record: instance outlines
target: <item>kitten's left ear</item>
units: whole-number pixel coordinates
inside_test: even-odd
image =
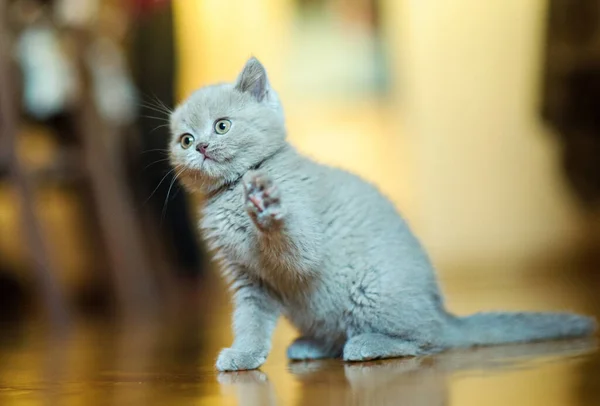
[[[251,57],[246,63],[236,82],[235,88],[241,92],[248,93],[254,97],[257,101],[261,102],[267,95],[270,87],[266,71],[262,64],[255,57]]]

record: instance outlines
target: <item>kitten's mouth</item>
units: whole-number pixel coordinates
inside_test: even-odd
[[[209,166],[210,165],[213,163],[218,163],[220,162],[213,157],[213,156],[206,153],[201,153],[202,159],[200,163],[200,167],[199,170],[202,171],[204,170],[208,163]]]
[[[205,151],[200,154],[204,157],[203,162],[204,164],[204,161],[209,161],[218,162],[213,156],[208,153],[208,152]]]

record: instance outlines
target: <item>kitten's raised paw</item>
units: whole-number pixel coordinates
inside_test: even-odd
[[[262,365],[266,361],[266,356],[238,350],[231,348],[226,348],[221,351],[218,357],[216,364],[216,368],[221,372],[251,370],[256,369]]]
[[[279,191],[268,176],[259,172],[253,171],[247,173],[243,179],[244,194],[245,206],[247,211],[257,226],[262,229],[266,229],[275,225],[283,219],[283,211],[281,205]]]

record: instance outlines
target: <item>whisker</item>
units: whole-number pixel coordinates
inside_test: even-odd
[[[144,101],[162,103],[159,97],[153,92],[147,92],[149,93],[143,92],[142,96]]]
[[[180,175],[185,171],[185,168],[182,168],[173,178],[170,184],[163,206],[161,217],[161,225],[164,220],[167,210],[170,192],[178,177]]]
[[[166,104],[155,95],[153,95],[154,97],[155,102],[157,103],[157,107],[164,109],[164,111],[169,113],[170,114],[174,113],[173,112],[173,109],[169,108]]]
[[[147,101],[140,103],[141,106],[149,109],[152,110],[169,115],[173,113],[173,110],[169,108],[155,95],[154,94],[152,99],[147,99]]]
[[[170,122],[168,118],[162,117],[153,116],[147,115],[140,115],[140,117],[152,119],[163,121],[167,122],[168,124]]]
[[[168,161],[170,158],[167,157],[167,158],[160,159],[153,162],[147,165],[143,170],[144,171],[151,167],[152,166],[156,164],[161,162]]]
[[[173,196],[171,199],[172,200],[176,198],[181,190],[182,189],[180,185],[178,185],[178,187]]]
[[[146,96],[145,100],[143,100],[141,104],[144,104],[151,107],[158,108],[165,111],[172,111],[154,94],[153,94],[149,96]]]
[[[162,149],[159,148],[155,149],[145,150],[140,153],[140,155],[143,154],[153,152],[158,152],[169,153],[169,150],[167,149]]]
[[[169,127],[169,123],[165,124],[163,124],[159,125],[150,131],[149,134],[151,134],[155,131],[161,128],[168,127]]]
[[[141,104],[141,106],[149,110],[159,113],[164,114],[168,117],[171,113],[172,112],[162,110],[162,108],[158,108],[154,106],[146,104]]]
[[[158,184],[150,195],[146,200],[144,203],[145,205],[150,199],[156,192],[160,186],[169,174],[175,171],[176,168],[173,168],[166,173]]]

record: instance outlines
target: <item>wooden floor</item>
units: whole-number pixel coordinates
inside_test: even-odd
[[[593,339],[511,346],[451,352],[432,357],[393,360],[350,365],[335,361],[288,364],[284,357],[285,347],[294,336],[294,330],[283,321],[276,332],[272,354],[261,371],[217,375],[212,366],[220,347],[230,343],[227,297],[208,293],[221,291],[221,287],[207,280],[210,287],[186,299],[183,306],[173,314],[143,323],[131,323],[78,321],[72,328],[54,333],[39,323],[31,322],[18,327],[4,327],[0,332],[0,404],[4,406],[21,405],[397,405],[528,405],[553,406],[600,405],[600,354]],[[589,279],[567,272],[551,271],[527,277],[504,272],[499,265],[498,272],[464,271],[465,277],[443,278],[449,308],[458,313],[502,308],[536,310],[570,309],[600,316],[600,287]]]

